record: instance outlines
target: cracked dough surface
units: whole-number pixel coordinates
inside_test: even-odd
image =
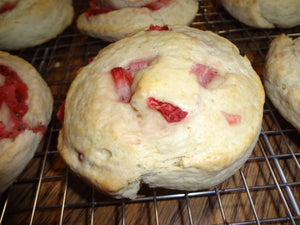
[[[208,188],[223,181],[236,172],[250,155],[260,132],[264,100],[264,91],[260,80],[247,58],[240,55],[237,47],[227,40],[213,33],[183,26],[172,26],[170,31],[143,31],[110,45],[102,50],[90,64],[81,69],[71,86],[66,97],[63,127],[59,134],[58,147],[60,153],[71,169],[106,193],[118,198],[122,197],[135,198],[141,181],[151,186],[185,190],[196,190]],[[115,67],[125,67],[129,64],[141,60],[149,60],[149,66],[134,73],[134,79],[131,87],[133,95],[129,103],[120,102],[110,72]],[[159,112],[148,107],[145,100],[150,96],[162,101],[172,103],[188,113],[182,121],[175,123],[168,123]],[[201,86],[192,70],[195,64],[202,64],[216,69],[218,74],[207,87]],[[239,115],[242,120],[238,123],[230,126],[223,113]]]

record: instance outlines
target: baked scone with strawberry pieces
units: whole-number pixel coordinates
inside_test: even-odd
[[[74,11],[72,3],[72,0],[28,0],[24,1],[20,0],[0,0],[0,50],[21,49],[36,46],[56,37],[59,34],[67,27],[71,24],[74,15]]]
[[[265,88],[266,94],[283,117],[289,122],[300,132],[300,37],[293,39],[284,34],[277,36],[271,43],[269,50],[267,54],[264,73],[263,77],[263,81]]]
[[[91,63],[81,69],[68,91],[64,107],[63,126],[59,134],[58,147],[60,153],[71,169],[104,192],[118,198],[136,198],[141,182],[154,187],[160,187],[190,191],[209,188],[223,181],[235,173],[243,164],[252,152],[260,132],[263,111],[264,93],[261,81],[247,58],[241,56],[236,46],[226,39],[212,32],[200,30],[186,26],[152,27],[146,31],[142,31],[114,43],[101,50]]]
[[[121,39],[136,32],[147,29],[151,25],[161,26],[168,25],[189,25],[195,17],[198,10],[198,0],[158,0],[149,2],[143,1],[131,1],[136,4],[139,3],[144,3],[138,7],[128,7],[117,9],[113,9],[104,7],[94,0],[90,0],[90,6],[87,11],[79,16],[77,20],[77,26],[80,32],[89,36],[111,42]],[[129,1],[124,1],[124,4],[131,2]],[[105,1],[106,5],[110,1]]]
[[[32,158],[43,137],[51,117],[53,102],[51,91],[40,75],[32,65],[20,57],[12,55],[6,52],[0,51],[0,193],[6,190],[13,182],[17,176],[21,173]]]
[[[99,3],[100,6],[112,9],[119,9],[129,7],[140,7],[145,6],[149,4],[156,4],[154,5],[162,4],[163,1],[153,0],[95,0],[95,2]]]
[[[258,28],[276,28],[274,27],[288,28],[300,25],[300,0],[237,0],[221,0],[222,4],[227,11],[234,17],[241,22],[247,25]]]

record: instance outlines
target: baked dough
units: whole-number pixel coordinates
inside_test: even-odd
[[[238,20],[246,24],[247,25],[259,28],[271,28],[278,27],[287,28],[296,26],[300,24],[300,0],[221,0],[222,4],[229,13]]]
[[[92,62],[81,70],[71,85],[66,97],[63,127],[59,134],[58,147],[60,153],[71,169],[106,193],[118,198],[122,197],[136,198],[141,181],[153,187],[161,187],[184,190],[197,190],[211,187],[223,181],[236,172],[250,155],[259,135],[263,115],[264,91],[260,80],[247,58],[240,56],[239,51],[231,42],[212,32],[199,30],[185,26],[171,26],[169,30],[159,31],[155,30],[139,32],[131,37],[125,38],[101,50]]]
[[[111,42],[118,40],[126,36],[141,30],[144,30],[152,24],[161,26],[166,25],[189,25],[193,20],[198,10],[198,1],[194,0],[170,0],[167,4],[158,10],[152,10],[146,7],[136,8],[138,7],[130,7],[117,10],[113,10],[107,13],[87,17],[86,12],[80,15],[77,20],[77,28],[83,33],[95,38],[99,38]]]
[[[19,49],[36,46],[45,42],[55,37],[60,33],[68,26],[70,25],[73,19],[74,12],[72,4],[72,0],[29,0],[23,1],[19,0],[0,0],[0,8],[9,3],[15,6],[10,10],[5,11],[0,14],[0,49],[4,50],[13,49]]]
[[[150,3],[157,2],[157,0],[96,0],[101,6],[113,9],[119,9],[129,7],[139,7],[144,6]]]
[[[0,193],[6,190],[12,183],[19,174],[23,171],[25,167],[32,158],[45,132],[51,117],[53,101],[51,92],[47,85],[33,66],[24,60],[18,57],[2,51],[0,51],[0,140]]]
[[[293,39],[283,34],[274,39],[271,43],[266,59],[265,69],[263,79],[264,84],[267,95],[283,117],[288,121],[295,127],[300,131],[300,37]]]

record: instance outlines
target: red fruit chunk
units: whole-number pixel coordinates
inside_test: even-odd
[[[90,57],[88,60],[88,63],[90,63],[94,60],[96,56],[92,56],[94,57]]]
[[[3,131],[6,127],[5,124],[1,121],[0,122],[0,134],[2,130]]]
[[[0,15],[1,13],[5,13],[5,12],[13,10],[15,8],[16,4],[8,2],[5,2],[0,8]]]
[[[0,140],[5,137],[8,136],[9,136],[9,132],[6,130],[4,129],[6,129],[6,125],[1,121],[0,122]]]
[[[160,31],[169,30],[168,26],[167,25],[163,26],[153,25],[151,23],[150,27],[145,31],[151,31],[155,30]]]
[[[93,1],[90,1],[90,6],[87,10],[85,14],[86,18],[88,18],[92,16],[100,15],[101,14],[105,14],[111,11],[112,11],[112,10],[108,8],[100,7]]]
[[[154,11],[157,10],[158,10],[165,6],[170,0],[159,0],[159,1],[147,4],[144,6],[143,7],[149,8],[149,9]]]
[[[197,64],[192,68],[192,72],[195,74],[196,74],[198,81],[201,85],[202,87],[207,88],[210,83],[217,74],[217,71],[212,68],[209,67],[202,64]]]
[[[43,125],[39,125],[35,127],[33,127],[27,128],[30,130],[34,132],[35,133],[36,133],[40,132],[44,135],[46,131],[46,127]]]
[[[27,94],[28,89],[27,85],[21,80],[15,71],[14,71],[9,67],[4,65],[0,65],[0,74],[4,75],[5,80],[4,84],[5,85],[0,87],[0,106],[2,106],[3,102],[5,102],[11,112],[11,116],[14,118],[19,119],[23,117],[26,113],[28,111],[28,107],[26,103],[24,102],[26,101],[28,97],[28,92]]]
[[[130,72],[135,72],[137,71],[145,68],[148,67],[148,62],[147,60],[143,60],[141,61],[133,62],[129,64],[129,68]]]
[[[78,159],[81,163],[82,162],[84,158],[84,154],[80,152],[78,152]]]
[[[166,102],[163,102],[159,101],[152,97],[150,97],[147,99],[147,103],[148,107],[158,110],[166,120],[167,122],[171,123],[175,122],[179,122],[185,118],[187,116],[188,112],[182,110],[178,107]]]
[[[140,60],[142,61],[138,61],[130,63],[129,66],[124,67],[126,68],[120,67],[116,67],[111,70],[111,74],[113,78],[116,90],[117,93],[121,102],[128,103],[130,102],[132,95],[131,86],[133,82],[133,78],[132,73],[136,72],[147,67],[148,67],[149,62],[146,60]]]
[[[61,106],[60,106],[58,111],[56,115],[58,119],[62,122],[64,119],[65,105],[65,101],[64,101]]]
[[[3,107],[4,102],[8,108],[10,112],[9,117],[7,124],[4,124],[3,121],[0,121],[0,140],[6,138],[14,138],[18,136],[22,132],[27,129],[31,130],[35,133],[40,132],[45,133],[46,127],[42,125],[35,127],[30,127],[27,123],[23,122],[23,116],[27,113],[28,109],[28,105],[25,103],[28,98],[28,88],[26,84],[19,78],[18,74],[9,67],[4,65],[0,65],[0,73],[4,78],[4,85],[0,87],[0,108]]]
[[[234,125],[240,123],[241,119],[241,116],[240,115],[225,113],[223,113],[229,125]]]
[[[116,67],[111,70],[111,72],[114,82],[117,93],[120,101],[125,103],[129,103],[132,96],[131,86],[133,81],[133,78],[130,72],[130,71],[127,70],[121,67]]]
[[[13,116],[17,118],[22,118],[26,113],[28,109],[28,107],[25,102],[28,97],[27,91],[28,89],[26,85],[17,77],[16,76],[12,76],[5,79],[5,86],[0,88],[3,99],[1,97],[0,103],[2,104],[3,101],[5,101]],[[14,80],[11,79],[16,79]]]

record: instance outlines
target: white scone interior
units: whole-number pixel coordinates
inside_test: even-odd
[[[274,39],[271,43],[266,59],[265,69],[263,79],[264,84],[267,95],[283,117],[288,121],[300,131],[300,37],[293,39],[284,34],[282,34]]]
[[[24,1],[12,0],[9,1],[5,0],[0,0],[0,9],[6,2],[10,2],[15,5],[12,9],[2,13],[0,13],[0,49],[5,50],[26,48],[36,46],[45,42],[55,37],[63,31],[73,21],[74,11],[72,4],[72,0],[28,0]]]
[[[229,13],[238,20],[250,26],[261,28],[271,28],[278,27],[287,28],[296,26],[300,24],[300,1],[298,0],[242,0],[221,0],[222,4]]]
[[[251,66],[247,58],[241,56],[237,48],[229,41],[211,32],[207,32],[183,26],[171,26],[168,31],[143,31],[110,45],[99,52],[95,59],[81,70],[69,89],[66,100],[63,127],[59,135],[58,148],[62,156],[74,171],[88,180],[103,191],[116,197],[135,198],[141,181],[155,187],[185,190],[195,190],[208,188],[221,182],[236,172],[250,155],[260,132],[264,99],[264,92],[260,79]],[[128,103],[120,102],[111,73],[112,68],[126,68],[133,63],[147,61],[147,66],[132,72],[133,80],[131,87],[132,95]],[[168,122],[161,113],[148,106],[149,97],[175,105],[187,114],[182,120],[175,122]],[[199,83],[194,68],[198,65],[209,70],[214,70],[216,75],[207,83]]]
[[[9,109],[5,101],[0,105],[0,120],[1,124],[0,141],[0,193],[6,190],[12,183],[19,174],[23,171],[25,167],[32,158],[41,140],[51,118],[53,102],[51,91],[40,75],[32,65],[19,57],[12,55],[6,52],[0,51],[0,65],[3,66],[8,67],[18,75],[18,76],[27,87],[28,97],[25,102],[28,109],[22,120],[22,131],[12,137],[5,135],[5,130],[10,129],[10,126],[16,122],[10,119],[10,114],[13,113]],[[0,90],[5,84],[5,74],[0,69]],[[3,131],[3,124],[6,127]],[[18,88],[15,94],[18,94]],[[7,100],[10,96],[6,96]]]

